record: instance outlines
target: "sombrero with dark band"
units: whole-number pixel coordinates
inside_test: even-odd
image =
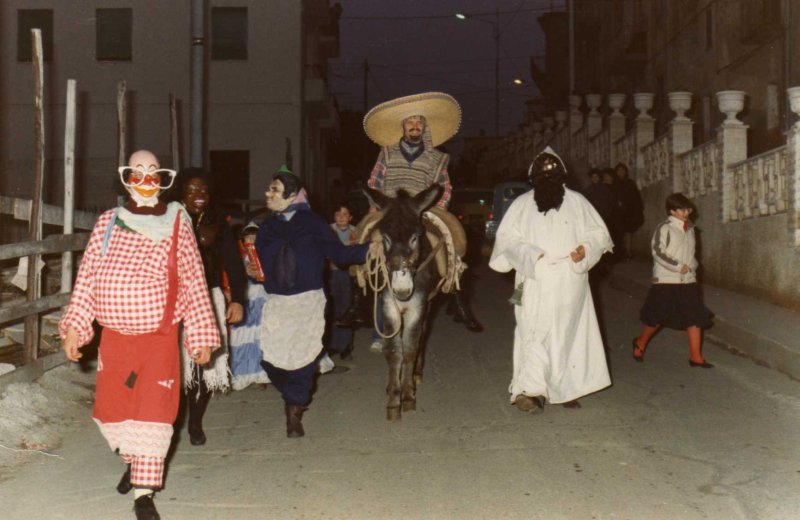
[[[368,137],[380,146],[389,146],[398,142],[403,135],[402,120],[412,116],[424,116],[431,135],[433,147],[445,142],[456,134],[459,128],[461,120],[461,111],[458,102],[450,95],[440,92],[429,92],[399,98],[382,103],[371,109],[365,116],[363,126]]]

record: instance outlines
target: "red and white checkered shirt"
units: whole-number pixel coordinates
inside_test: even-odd
[[[69,326],[78,333],[80,346],[88,343],[93,336],[92,322],[96,319],[100,325],[113,329],[123,334],[132,335],[155,332],[158,328],[166,305],[168,284],[167,264],[172,237],[156,242],[139,233],[114,226],[105,253],[101,252],[103,240],[114,210],[109,210],[101,215],[93,230],[82,260],[69,305],[58,325],[63,339]],[[180,218],[177,253],[178,267],[178,295],[173,323],[184,321],[184,346],[191,355],[200,347],[208,346],[215,350],[220,344],[219,333],[212,309],[202,263],[190,222],[184,218]]]

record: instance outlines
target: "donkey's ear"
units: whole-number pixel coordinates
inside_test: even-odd
[[[413,205],[417,209],[417,213],[420,214],[435,204],[440,199],[444,189],[440,184],[433,184],[426,189],[414,196],[412,200]]]
[[[379,209],[383,209],[387,205],[391,198],[387,196],[383,193],[377,190],[370,188],[366,186],[362,186],[361,189],[367,198],[370,204],[378,208]]]

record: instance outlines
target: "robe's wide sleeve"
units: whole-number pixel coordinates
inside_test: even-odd
[[[66,338],[67,329],[72,328],[78,335],[78,344],[82,346],[90,342],[94,336],[92,324],[96,316],[96,303],[94,281],[97,265],[101,258],[103,240],[108,229],[108,225],[115,210],[109,210],[100,216],[94,227],[82,258],[68,306],[59,323],[59,332],[62,340]]]
[[[578,216],[576,220],[581,227],[579,231],[579,244],[584,246],[586,256],[579,262],[570,262],[571,270],[576,273],[586,273],[599,261],[603,254],[613,251],[613,242],[603,220],[595,209],[582,194],[575,193],[576,212]]]
[[[527,278],[536,278],[536,265],[539,257],[546,252],[526,238],[523,230],[525,207],[526,202],[525,197],[532,195],[528,194],[516,199],[508,209],[501,222],[496,235],[495,243],[489,263],[492,269],[499,272],[507,272],[513,269]]]

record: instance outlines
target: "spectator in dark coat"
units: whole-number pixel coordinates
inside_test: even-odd
[[[631,235],[640,228],[644,221],[644,208],[642,199],[636,183],[628,177],[628,167],[623,163],[618,163],[614,169],[616,178],[613,187],[618,200],[620,217],[619,222],[620,253],[626,259],[632,259]]]
[[[596,168],[589,169],[591,183],[585,192],[586,197],[600,215],[608,228],[617,210],[617,205],[614,193],[610,187],[602,182],[602,171]]]

